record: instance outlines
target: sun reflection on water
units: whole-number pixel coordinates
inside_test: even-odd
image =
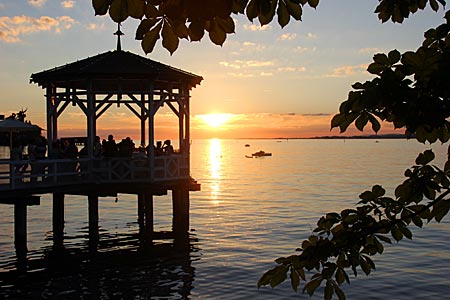
[[[220,202],[219,198],[221,178],[221,160],[222,154],[221,139],[211,139],[209,149],[209,160],[210,182],[210,198],[212,204],[219,204]]]

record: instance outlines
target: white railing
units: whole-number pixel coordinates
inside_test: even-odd
[[[189,178],[189,157],[186,155],[177,155],[159,156],[155,158],[153,163],[146,157],[120,158],[122,157],[106,158],[90,160],[86,158],[74,159],[53,159],[12,161],[7,159],[0,160],[0,190],[10,190],[31,188],[38,187],[47,187],[81,183],[93,183],[146,182],[151,183]]]

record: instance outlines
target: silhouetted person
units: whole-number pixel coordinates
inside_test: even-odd
[[[164,143],[163,147],[164,151],[165,156],[166,155],[170,155],[174,153],[174,150],[170,140],[166,140]]]
[[[93,156],[96,158],[100,157],[102,154],[102,145],[100,141],[100,137],[96,135],[93,147]]]
[[[104,149],[104,156],[107,157],[113,157],[117,156],[118,148],[116,143],[113,137],[113,135],[109,135],[108,138],[109,139],[105,142]]]
[[[156,144],[156,148],[155,146],[154,152],[155,156],[159,156],[164,154],[164,151],[162,145],[162,141],[157,141]]]

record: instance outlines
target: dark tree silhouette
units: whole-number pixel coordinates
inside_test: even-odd
[[[450,207],[450,160],[441,168],[431,164],[435,156],[431,149],[419,154],[413,167],[405,171],[405,181],[395,188],[395,198],[387,197],[383,188],[377,185],[359,195],[359,201],[356,206],[339,212],[330,212],[320,218],[311,236],[302,242],[297,254],[276,259],[276,265],[259,279],[258,286],[269,285],[273,287],[288,279],[296,292],[302,283],[302,290],[312,296],[319,286],[324,286],[324,299],[331,299],[335,293],[340,300],[346,298],[340,286],[345,282],[350,283],[349,271],[355,276],[361,271],[368,275],[375,267],[372,256],[383,253],[383,244],[412,238],[411,226],[421,227],[432,220],[439,222],[448,214]],[[403,53],[393,50],[386,54],[376,54],[367,71],[375,76],[371,81],[355,84],[331,122],[331,128],[339,127],[343,133],[352,123],[361,131],[370,123],[373,130],[378,133],[381,126],[380,121],[393,123],[395,128],[404,128],[407,138],[415,137],[421,143],[447,142],[450,137],[450,80],[450,12],[445,12],[444,24],[425,32],[423,44],[416,50]],[[220,45],[225,42],[227,35],[234,32],[233,14],[245,14],[251,22],[256,19],[263,25],[270,23],[275,17],[282,28],[292,19],[301,20],[303,8],[307,5],[316,9],[320,0],[99,0],[92,0],[97,15],[109,14],[114,21],[119,23],[130,17],[142,20],[136,31],[136,38],[142,41],[142,48],[147,53],[153,51],[157,41],[162,35],[162,46],[172,53],[178,48],[179,39],[184,38],[193,41],[201,41],[206,31],[213,43]],[[375,12],[380,20],[401,23],[412,14],[429,6],[436,11],[447,2],[443,0],[380,0]]]

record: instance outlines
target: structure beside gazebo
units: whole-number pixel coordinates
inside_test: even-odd
[[[0,203],[23,203],[16,207],[17,214],[16,221],[26,222],[26,203],[22,201],[11,201],[7,199],[25,199],[40,194],[53,193],[53,229],[55,243],[62,243],[64,222],[64,194],[88,195],[90,239],[95,247],[98,236],[98,196],[115,196],[119,193],[138,194],[138,217],[141,228],[145,234],[151,234],[153,230],[153,196],[166,194],[172,191],[173,213],[173,232],[178,233],[188,232],[189,226],[189,191],[199,190],[200,186],[190,175],[190,91],[202,82],[202,77],[119,49],[111,51],[31,75],[30,83],[36,83],[45,90],[46,104],[47,139],[49,150],[54,141],[60,138],[58,131],[58,122],[69,105],[78,107],[84,113],[86,125],[85,145],[87,149],[87,156],[76,160],[47,158],[43,161],[33,161],[35,165],[42,164],[42,174],[12,174],[6,185],[4,177],[0,178]],[[127,108],[140,122],[140,146],[149,145],[147,154],[128,157],[118,157],[100,158],[94,155],[94,146],[97,133],[97,120],[108,112],[109,108],[114,105]],[[156,155],[153,145],[155,144],[155,116],[164,105],[170,108],[178,120],[178,148],[173,155]],[[24,233],[19,231],[15,239],[23,239]],[[11,171],[15,164],[24,163],[10,161]],[[16,224],[16,228],[27,228],[22,224]],[[66,168],[75,164],[77,168]]]

